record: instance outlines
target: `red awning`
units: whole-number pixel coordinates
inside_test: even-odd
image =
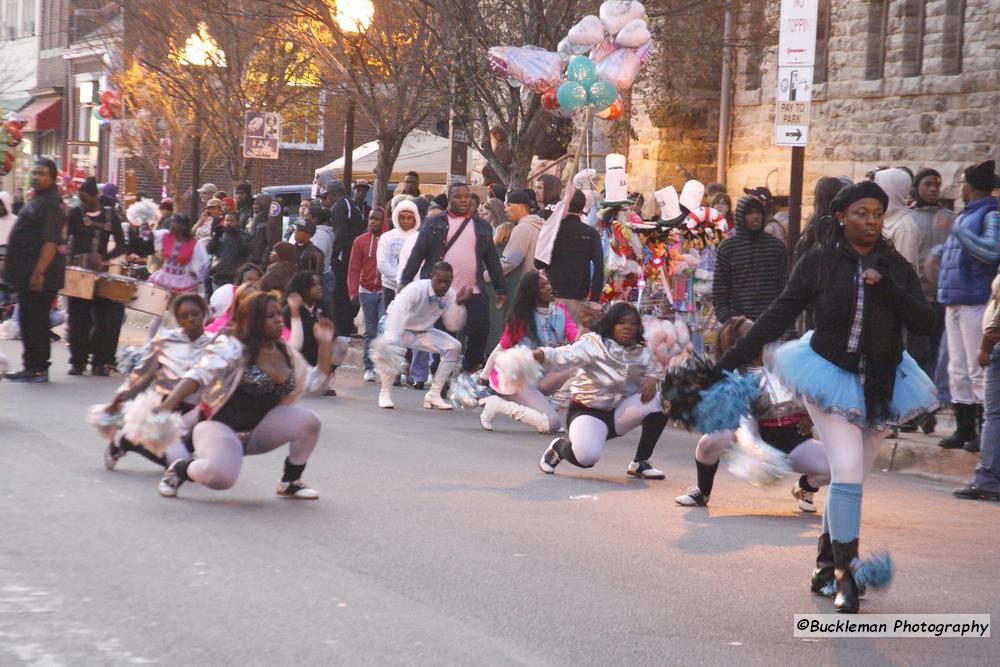
[[[59,129],[61,124],[61,111],[62,101],[58,98],[50,98],[46,99],[37,99],[20,111],[20,115],[27,121],[23,129],[24,132],[35,132]]]

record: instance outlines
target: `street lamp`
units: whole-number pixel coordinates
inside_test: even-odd
[[[350,52],[351,66],[356,66],[356,60],[360,47],[360,37],[371,25],[374,15],[374,4],[369,0],[337,0],[336,7],[336,21],[342,33],[350,36],[354,47]],[[353,166],[353,153],[355,114],[355,102],[352,94],[348,100],[344,136],[344,157],[343,180],[348,190],[348,196],[351,197],[351,185]]]
[[[199,22],[197,26],[197,31],[188,37],[183,50],[178,57],[180,64],[189,67],[205,68],[212,66],[226,68],[226,56],[209,33],[207,23]],[[199,203],[196,189],[200,186],[201,168],[202,106],[199,91],[195,91],[196,96],[194,125],[195,133],[193,141],[191,199],[189,203],[191,221],[197,220]]]

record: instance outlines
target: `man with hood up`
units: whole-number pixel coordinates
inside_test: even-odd
[[[716,315],[721,325],[735,316],[742,316],[755,321],[782,291],[786,283],[788,267],[788,257],[785,243],[764,231],[766,215],[764,205],[757,199],[749,195],[739,198],[734,215],[735,227],[733,233],[718,246],[712,299]]]
[[[921,241],[921,232],[906,201],[912,185],[912,178],[905,170],[897,168],[891,168],[877,171],[873,180],[888,194],[889,202],[884,216],[883,235],[891,241],[898,252],[918,270]]]

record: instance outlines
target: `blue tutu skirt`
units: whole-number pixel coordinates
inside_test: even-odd
[[[809,331],[802,338],[784,344],[776,350],[774,360],[775,372],[786,388],[800,398],[820,407],[824,412],[841,415],[859,427],[880,430],[900,425],[922,414],[938,408],[937,392],[934,384],[909,354],[904,351],[897,369],[892,399],[888,407],[889,415],[882,420],[872,423],[867,420],[864,392],[859,376],[841,368],[822,357],[811,348],[810,342],[813,332]]]

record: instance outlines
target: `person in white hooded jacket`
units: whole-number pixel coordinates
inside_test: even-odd
[[[382,234],[379,239],[377,251],[377,267],[381,275],[385,307],[389,305],[398,291],[398,275],[405,264],[401,259],[404,246],[408,240],[411,249],[419,231],[421,219],[418,208],[412,200],[404,199],[394,206],[391,213],[393,228]]]
[[[912,186],[912,177],[904,169],[891,168],[877,171],[873,179],[888,195],[888,206],[885,212],[883,227],[883,235],[890,240],[895,248],[914,268],[918,268],[921,234],[920,229],[909,207],[907,199]]]

